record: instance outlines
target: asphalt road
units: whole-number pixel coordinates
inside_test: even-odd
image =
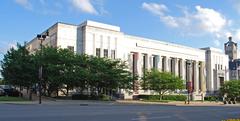
[[[67,105],[69,104],[57,105],[50,105],[42,104],[44,105],[32,104],[0,104],[0,121],[221,121],[225,119],[232,118],[240,118],[240,107],[198,107],[188,106],[190,107],[182,106],[177,106],[155,105],[110,105],[85,105],[73,104]]]

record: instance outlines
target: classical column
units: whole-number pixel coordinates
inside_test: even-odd
[[[148,60],[148,68],[150,71],[153,67],[153,61],[152,60],[153,58],[151,54],[147,54],[149,55]]]
[[[128,59],[129,71],[131,71],[132,73],[133,69],[133,53],[129,53],[128,55]]]
[[[170,64],[169,59],[170,61],[169,57],[165,56],[164,62],[165,60],[164,65],[165,63],[164,68],[165,72],[169,72],[170,68]]]
[[[139,76],[143,76],[144,64],[144,57],[143,59],[144,55],[145,54],[139,54],[139,59],[138,60],[140,64],[139,68],[141,69],[139,72]]]
[[[158,69],[161,73],[162,69],[162,57],[159,55],[157,55],[157,63]]]
[[[160,71],[160,66],[161,68],[160,61],[160,56],[159,55],[155,55],[156,63],[156,69]]]
[[[140,66],[140,62],[138,61],[139,59],[139,53],[135,52],[133,54],[133,58],[132,56],[133,60],[133,74],[138,75],[139,73],[137,72],[141,71],[141,68],[139,68]],[[138,92],[139,88],[139,82],[137,78],[135,81],[134,79],[134,86],[133,90],[134,88],[134,93],[136,94],[140,93]]]
[[[140,71],[141,73],[141,68],[140,64],[141,66],[140,58],[138,57],[140,57],[139,53],[136,52],[135,55],[136,56],[135,59],[136,63],[135,66],[137,71],[136,72],[136,73],[138,76]]]
[[[200,64],[200,75],[201,73],[200,77],[201,81],[200,79],[201,85],[201,90],[203,93],[206,92],[206,82],[204,73],[205,71],[205,64],[206,63],[202,62]]]
[[[96,42],[96,38],[94,33],[93,36],[93,46],[92,53],[93,51],[92,55],[96,55],[96,46],[95,48],[96,44],[95,46]]]
[[[103,41],[103,36],[101,34],[100,39],[100,57],[104,57],[104,52],[103,43],[104,39]]]
[[[194,76],[193,74],[194,78],[194,92],[198,93],[199,91],[199,66],[198,61],[196,61],[192,64],[194,64]]]
[[[185,71],[186,73],[186,68],[185,63],[186,63],[184,59],[181,59],[181,76],[183,80],[186,80],[186,76],[185,73],[186,75]]]

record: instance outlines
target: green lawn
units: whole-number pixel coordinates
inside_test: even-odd
[[[4,96],[0,96],[0,101],[28,101],[25,99],[20,97],[16,97]]]

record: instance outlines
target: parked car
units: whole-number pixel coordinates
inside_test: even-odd
[[[17,90],[14,88],[12,87],[14,86],[8,85],[0,85],[0,89],[1,87],[4,91],[4,95],[12,96],[17,97],[21,95],[21,93]]]
[[[4,96],[5,94],[5,93],[4,89],[0,88],[0,96]]]

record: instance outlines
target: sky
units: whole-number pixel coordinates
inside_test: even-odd
[[[208,46],[223,49],[223,43],[227,42],[229,36],[233,36],[233,41],[237,42],[240,41],[240,0],[1,0],[0,9],[0,60],[10,47],[15,47],[17,42],[22,44],[25,42],[29,41],[37,35],[55,23],[60,22],[69,23],[78,25],[79,24],[86,20],[92,20],[122,27],[120,30],[126,34],[133,35],[164,41],[170,42],[193,47],[195,48],[210,47]]]

